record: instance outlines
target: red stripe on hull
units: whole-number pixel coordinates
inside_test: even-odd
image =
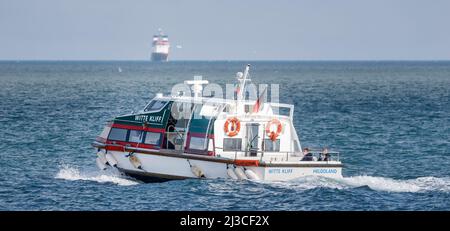
[[[257,160],[236,160],[234,161],[235,165],[240,166],[259,166],[259,161]]]

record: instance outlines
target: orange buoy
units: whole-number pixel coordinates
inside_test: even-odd
[[[281,134],[282,130],[282,126],[281,122],[277,119],[272,119],[267,123],[265,131],[268,137],[273,141],[275,141],[280,134]],[[276,130],[272,130],[272,128],[275,124],[276,128]]]
[[[227,119],[224,125],[224,131],[227,136],[232,137],[236,136],[239,133],[240,129],[240,122],[236,117],[232,117]]]

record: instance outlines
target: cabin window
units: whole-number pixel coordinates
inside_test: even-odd
[[[152,101],[148,104],[144,110],[145,111],[156,111],[161,109],[166,105],[167,101],[155,100]]]
[[[201,150],[205,150],[206,148],[206,138],[202,137],[191,137],[190,139],[189,148],[192,149]]]
[[[289,117],[290,115],[290,110],[292,109],[284,107],[279,107],[278,110],[278,115],[287,116]]]
[[[253,110],[254,105],[245,105],[244,107],[244,111],[247,113],[254,111]]]
[[[214,151],[214,140],[212,139],[208,139],[209,141],[208,147],[208,151]]]
[[[208,144],[208,134],[212,134],[211,133],[213,126],[212,126],[214,119],[213,115],[208,114],[213,112],[218,109],[212,105],[196,104],[193,111],[189,125],[189,134],[197,134],[194,136],[189,136],[189,141],[187,149],[189,150],[193,150],[193,154],[194,153],[200,154],[194,150],[206,151]]]
[[[112,128],[108,137],[108,140],[125,141],[127,140],[127,135],[128,131],[127,129],[113,128]]]
[[[129,142],[134,142],[138,143],[141,142],[142,138],[143,131],[137,130],[130,130],[129,138]]]
[[[224,138],[223,143],[223,151],[241,151],[242,139],[240,138]]]
[[[161,133],[151,132],[147,132],[146,134],[144,143],[147,144],[155,145],[159,145],[160,143],[161,137]]]
[[[280,140],[278,139],[274,141],[273,141],[270,139],[265,139],[264,142],[264,147],[266,152],[279,152],[280,150]]]

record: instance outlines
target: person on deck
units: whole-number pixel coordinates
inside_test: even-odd
[[[308,148],[305,148],[303,151],[303,157],[301,161],[313,161],[313,156],[311,152],[310,153]]]
[[[329,153],[328,154],[328,149],[326,148],[324,148],[322,153],[324,156],[323,162],[324,161],[330,161],[331,159],[331,157]]]

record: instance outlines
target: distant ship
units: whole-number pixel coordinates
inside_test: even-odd
[[[152,49],[151,60],[154,61],[159,62],[164,61],[168,61],[168,59],[170,44],[168,38],[168,36],[163,34],[161,29],[159,29],[159,34],[153,36]]]

